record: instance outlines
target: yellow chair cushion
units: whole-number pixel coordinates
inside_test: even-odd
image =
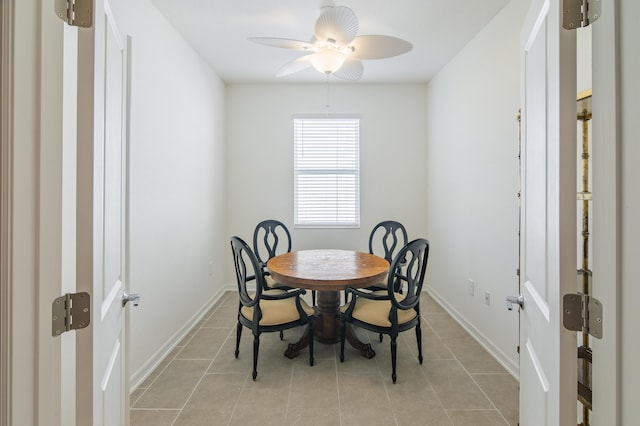
[[[389,319],[389,315],[392,305],[390,300],[373,300],[356,296],[356,304],[352,313],[352,317],[360,321],[377,326],[386,327],[391,327],[391,322]],[[398,323],[403,324],[410,321],[418,315],[414,309],[402,310],[398,309]],[[403,300],[406,295],[395,293],[396,300]],[[372,294],[386,295],[387,291],[377,291]],[[341,311],[345,312],[349,304],[341,306]]]
[[[270,275],[267,275],[264,277],[266,282],[268,288],[275,289],[282,286],[283,285],[273,279]]]
[[[281,300],[262,300],[259,302],[262,313],[262,317],[259,324],[263,326],[277,325],[299,320],[300,316],[296,307],[295,297]],[[249,320],[253,320],[253,314],[254,308],[243,306],[240,311],[243,316]],[[309,315],[313,315],[314,311],[303,299],[300,299],[301,305],[304,311]],[[281,294],[286,293],[284,290],[266,290],[262,294]]]

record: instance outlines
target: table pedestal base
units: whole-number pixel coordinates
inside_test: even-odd
[[[317,304],[314,325],[314,336],[317,342],[332,344],[340,342],[340,292],[334,291],[318,291]],[[370,344],[361,342],[357,337],[350,323],[346,325],[345,331],[347,340],[351,346],[360,351],[361,355],[369,359],[374,357],[375,353]],[[306,329],[302,337],[295,343],[290,344],[284,354],[287,357],[291,359],[298,356],[299,352],[308,345],[308,329]]]

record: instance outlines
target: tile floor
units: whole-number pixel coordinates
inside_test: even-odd
[[[227,292],[222,298],[131,396],[131,426],[194,425],[412,425],[470,425],[477,426],[500,425],[518,425],[518,383],[428,295],[423,295],[423,365],[417,362],[415,333],[408,331],[401,334],[398,342],[397,383],[392,383],[388,335],[381,344],[376,335],[357,328],[357,333],[361,340],[370,341],[377,355],[372,359],[366,359],[347,344],[344,363],[339,362],[339,344],[331,345],[316,343],[314,352],[315,366],[309,367],[307,349],[303,350],[298,358],[291,360],[282,356],[287,344],[297,340],[302,330],[298,328],[285,332],[285,341],[280,341],[277,333],[262,334],[261,339],[257,381],[251,381],[252,341],[250,330],[244,328],[238,360],[234,358],[237,297],[236,292]]]

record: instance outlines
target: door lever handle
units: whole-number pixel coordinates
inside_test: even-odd
[[[521,293],[517,296],[510,296],[506,297],[506,305],[508,310],[513,310],[513,306],[514,304],[518,304],[519,305],[519,309],[522,309],[524,306],[524,297]]]
[[[130,294],[125,290],[122,295],[122,306],[124,307],[128,302],[132,302],[134,306],[138,306],[140,302],[140,295],[136,293],[132,294]]]

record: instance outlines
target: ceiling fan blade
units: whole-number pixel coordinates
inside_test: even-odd
[[[363,74],[363,63],[359,59],[355,58],[349,58],[345,60],[345,61],[341,68],[340,68],[332,74],[337,77],[346,80],[360,80]]]
[[[276,73],[276,77],[281,77],[285,76],[304,70],[312,65],[309,59],[313,55],[306,55],[301,57],[287,63],[280,68]]]
[[[361,59],[381,59],[400,55],[408,52],[412,50],[412,44],[402,39],[390,36],[382,35],[364,35],[356,37],[350,45],[353,49],[352,56]]]
[[[317,20],[315,26],[315,37],[322,42],[330,42],[341,46],[350,43],[356,36],[359,30],[359,24],[356,16],[352,9],[342,6],[335,7],[327,7],[323,9],[323,12]]]
[[[305,41],[290,39],[283,38],[261,37],[252,37],[247,39],[256,43],[274,47],[290,49],[292,50],[307,51],[311,50],[314,46],[310,43]]]

